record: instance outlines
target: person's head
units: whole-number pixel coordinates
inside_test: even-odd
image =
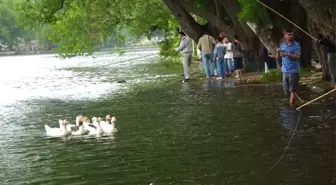
[[[321,33],[319,34],[318,35],[318,40],[320,40],[324,38],[324,37]]]
[[[223,43],[228,43],[229,41],[228,37],[224,37],[223,41],[225,42]]]
[[[181,39],[185,36],[185,33],[181,31],[181,32],[178,33],[178,37]]]
[[[224,37],[227,35],[223,32],[220,32],[219,37],[225,38]]]
[[[234,42],[237,43],[239,42],[239,39],[237,35],[234,35]]]
[[[222,37],[220,37],[217,39],[219,43],[223,43],[224,38]]]
[[[293,41],[294,37],[293,31],[291,29],[287,29],[285,32],[285,37],[286,41]]]

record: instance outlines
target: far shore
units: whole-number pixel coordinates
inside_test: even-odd
[[[12,56],[29,55],[34,55],[53,54],[57,54],[57,52],[52,50],[39,50],[37,51],[0,51],[0,57],[7,56]],[[128,51],[144,51],[148,50],[159,49],[159,47],[157,46],[139,46],[139,47],[115,48],[103,48],[96,51],[97,53],[101,52],[105,52],[109,51],[113,52]]]

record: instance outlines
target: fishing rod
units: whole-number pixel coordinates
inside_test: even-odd
[[[277,165],[282,159],[286,153],[293,139],[295,134],[297,131],[298,126],[300,122],[301,117],[301,113],[300,109],[330,94],[335,91],[336,91],[336,87],[335,85],[334,89],[328,92],[323,95],[319,96],[319,97],[312,100],[297,108],[296,110],[300,112],[300,114],[294,130],[286,147],[284,151],[277,161],[275,162],[268,172],[269,172],[277,166]],[[288,19],[284,16],[273,9],[260,1],[261,0],[256,0],[256,2],[257,2],[263,6],[276,14],[292,24],[293,25],[299,29],[304,33],[314,40],[315,42],[319,40],[317,39],[306,31],[293,22]],[[302,103],[303,101],[303,100],[297,96],[300,100]]]
[[[261,0],[256,0],[258,3],[270,10],[278,15],[284,19],[292,24],[303,32],[310,37],[315,41],[319,40],[317,39],[303,29],[293,22],[288,19],[284,16],[268,6],[260,1]]]

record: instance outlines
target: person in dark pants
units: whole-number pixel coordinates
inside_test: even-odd
[[[238,36],[235,35],[234,37],[233,50],[234,70],[235,68],[236,74],[236,78],[239,78],[243,76],[242,71],[244,66],[243,65],[243,57],[242,53],[243,51],[242,46],[238,39]]]
[[[283,43],[282,43],[280,47],[277,51],[280,51],[280,55],[282,58],[282,64],[283,80],[284,90],[286,95],[290,95],[290,105],[294,107],[296,99],[296,94],[298,90],[300,75],[299,77],[300,69],[300,64],[301,48],[299,43],[295,41],[293,37],[294,37],[293,33],[291,30],[287,30],[285,34],[285,39],[287,40]]]
[[[331,76],[330,75],[333,84],[335,83],[336,75],[336,43],[331,41],[331,40],[325,37],[321,34],[319,34],[318,37],[317,43],[323,50],[327,55],[327,60],[329,67],[329,72]]]
[[[270,53],[266,47],[264,47],[264,55],[265,69],[265,73],[268,73],[269,71],[276,70],[277,68],[277,64],[275,58]]]

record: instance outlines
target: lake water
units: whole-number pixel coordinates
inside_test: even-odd
[[[268,171],[281,155],[301,114],[287,107],[287,100],[283,97],[281,85],[235,87],[233,83],[214,81],[208,82],[203,79],[195,80],[187,84],[181,84],[181,66],[169,63],[158,63],[157,50],[146,50],[126,53],[122,56],[111,54],[98,54],[94,57],[84,57],[62,60],[50,55],[1,57],[0,84],[2,88],[0,99],[0,185],[96,185],[147,185],[153,182],[156,185],[331,185],[335,175],[335,99],[330,97],[302,109],[298,130],[286,154],[280,162],[272,171]],[[117,116],[119,122],[117,126],[119,133],[110,137],[86,137],[49,138],[45,135],[44,124],[57,127],[59,118],[67,119],[73,122],[77,114],[103,117],[109,113]],[[307,100],[317,97],[304,87],[300,95]],[[116,83],[125,79],[128,83]]]

